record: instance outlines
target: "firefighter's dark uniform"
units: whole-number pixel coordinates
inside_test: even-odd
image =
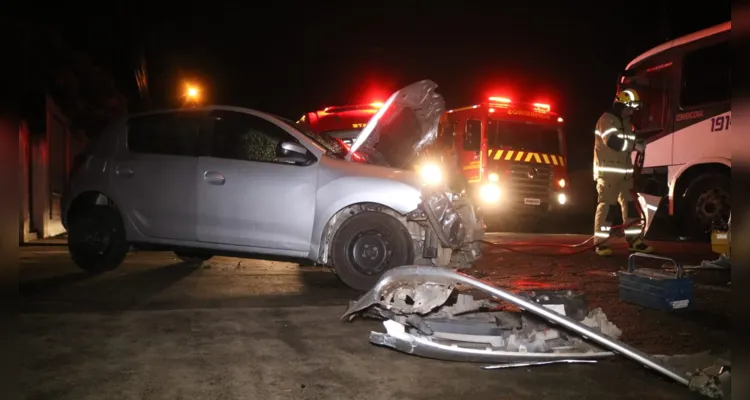
[[[620,206],[625,227],[623,229],[630,251],[649,252],[654,250],[642,241],[642,224],[631,193],[633,186],[633,172],[632,153],[636,144],[636,139],[629,119],[623,119],[614,107],[612,111],[604,112],[597,122],[595,133],[594,156],[594,175],[598,197],[598,203],[595,216],[595,239],[597,254],[605,256],[613,253],[605,241],[609,238],[612,227],[612,220],[616,212],[616,206]]]

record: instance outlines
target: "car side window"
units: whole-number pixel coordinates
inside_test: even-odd
[[[128,123],[127,144],[128,150],[133,153],[184,156],[198,156],[200,129],[203,114],[199,112],[171,112],[140,116],[130,119]]]
[[[280,127],[269,121],[253,115],[243,113],[227,111],[215,111],[211,116],[213,123],[213,128],[211,152],[212,157],[247,161],[270,162],[281,162],[276,154],[281,142],[292,142],[299,143],[296,139]]]

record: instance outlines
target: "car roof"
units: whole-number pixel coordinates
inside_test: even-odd
[[[239,106],[217,105],[208,105],[208,106],[185,108],[180,108],[160,109],[147,111],[128,115],[128,119],[151,115],[155,115],[167,113],[201,111],[213,111],[217,110],[230,111],[253,114],[273,119],[281,118],[275,115],[257,110]]]

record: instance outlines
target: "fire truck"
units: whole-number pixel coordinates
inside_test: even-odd
[[[362,129],[377,111],[383,106],[383,102],[374,102],[368,104],[341,106],[335,106],[327,107],[322,110],[314,112],[309,112],[302,116],[298,122],[306,123],[313,131],[319,134],[324,134],[342,141],[347,145],[351,145],[353,141]]]
[[[442,116],[435,148],[444,154],[450,154],[460,165],[468,186],[468,191],[481,205],[486,215],[530,212],[535,215],[542,215],[546,212],[561,208],[567,201],[566,190],[568,183],[565,136],[562,117],[552,110],[549,104],[517,102],[505,97],[489,97],[486,102],[448,111]]]

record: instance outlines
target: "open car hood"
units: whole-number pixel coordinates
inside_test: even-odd
[[[384,163],[395,168],[406,168],[423,149],[434,142],[436,138],[439,120],[445,109],[445,105],[443,97],[435,91],[437,84],[429,80],[423,80],[411,84],[393,93],[375,115],[370,119],[365,127],[356,138],[345,159],[351,160],[354,153],[358,151],[367,154],[372,158],[380,159],[380,163]]]

